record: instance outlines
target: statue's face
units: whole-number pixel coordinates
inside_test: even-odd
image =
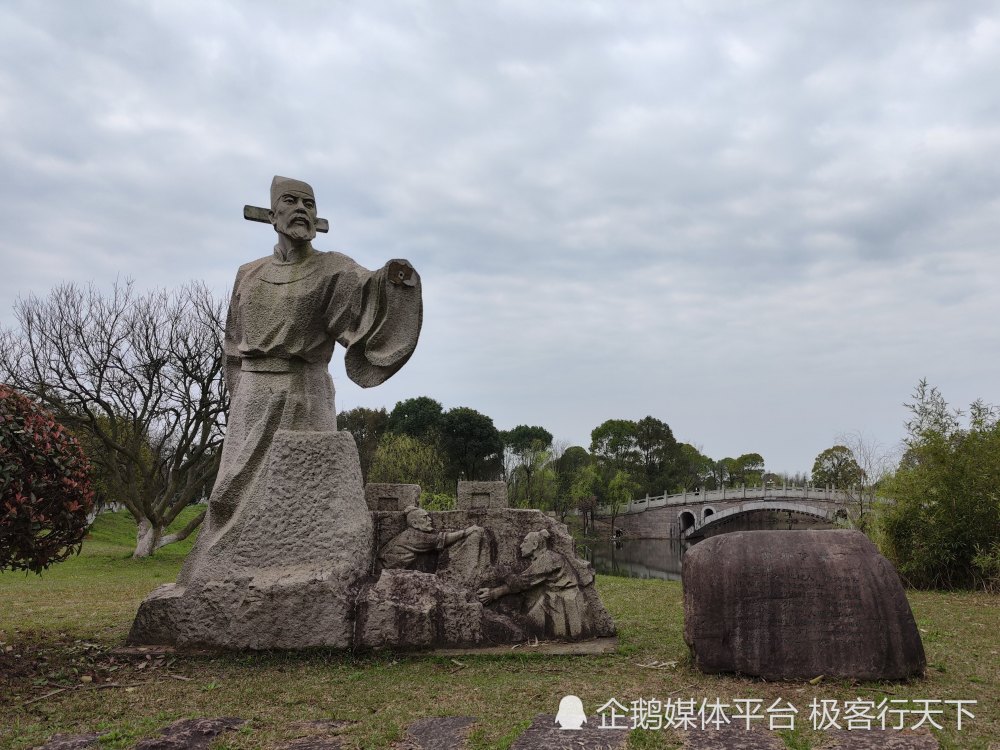
[[[312,240],[316,234],[316,220],[317,216],[315,200],[310,196],[297,193],[284,193],[280,197],[271,212],[271,219],[276,231],[296,241],[303,241]]]
[[[429,514],[423,510],[411,512],[408,517],[409,525],[415,529],[428,532],[433,531],[433,526]]]

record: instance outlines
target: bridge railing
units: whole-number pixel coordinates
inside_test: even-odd
[[[742,486],[738,488],[726,488],[668,494],[637,499],[619,508],[617,515],[628,515],[656,508],[727,501],[776,499],[781,498],[810,500],[841,503],[852,502],[857,496],[856,490],[843,490],[830,487],[793,486],[769,487],[748,487]],[[610,516],[613,510],[612,506],[598,506],[596,513],[600,516]]]

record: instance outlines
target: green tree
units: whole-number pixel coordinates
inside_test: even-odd
[[[639,457],[636,432],[637,426],[636,422],[629,420],[614,419],[606,421],[594,429],[591,434],[591,440],[590,451],[600,463],[612,472],[619,470],[626,471],[634,468],[638,465]]]
[[[539,471],[543,470],[551,457],[552,433],[540,426],[519,425],[511,430],[501,434],[504,447],[505,471],[511,498],[515,503],[525,503],[533,500],[536,508],[538,504],[537,498],[533,498],[533,479]]]
[[[640,483],[639,494],[657,495],[664,491],[670,492],[680,484],[681,464],[679,446],[668,424],[651,416],[647,416],[637,422],[635,432],[636,444],[641,470],[637,478]]]
[[[369,474],[368,481],[372,483],[389,483],[418,484],[423,491],[434,495],[454,493],[454,487],[449,488],[446,466],[446,460],[436,445],[422,442],[410,436],[387,432],[382,437],[374,454]]]
[[[731,478],[733,470],[736,464],[736,459],[730,457],[726,457],[712,463],[710,479],[710,489],[719,489],[732,486]]]
[[[532,502],[531,507],[557,512],[563,518],[569,507],[564,507],[560,500],[558,476],[554,468],[554,461],[547,460],[543,466],[536,471],[531,498]]]
[[[597,505],[597,493],[601,479],[599,470],[594,463],[588,463],[580,468],[575,474],[571,487],[571,498],[580,512],[584,523],[584,535],[590,533],[593,528],[594,513]]]
[[[765,467],[764,458],[758,453],[749,453],[741,455],[730,463],[729,472],[730,486],[738,486],[757,487],[761,486]]]
[[[593,460],[587,450],[580,446],[571,446],[564,451],[553,464],[559,479],[560,491],[567,496],[572,495],[570,491],[577,474],[582,468],[591,464]]]
[[[560,521],[565,522],[566,515],[578,504],[573,495],[573,485],[582,469],[591,464],[592,459],[588,452],[582,446],[572,446],[567,448],[554,460],[550,463],[548,468],[552,471],[555,482],[553,509],[559,513]]]
[[[811,479],[814,484],[821,487],[832,487],[845,490],[860,485],[864,478],[864,474],[851,449],[844,445],[834,445],[817,455],[812,468]]]
[[[441,421],[441,445],[451,468],[451,475],[458,479],[471,480],[493,480],[500,476],[503,447],[500,434],[490,417],[468,407],[456,407],[445,413]]]
[[[166,529],[186,506],[204,496],[205,488],[213,484],[219,465],[228,398],[223,378],[225,359],[221,342],[225,303],[214,298],[203,284],[192,284],[172,292],[156,290],[139,295],[129,282],[115,284],[109,293],[68,284],[56,288],[44,299],[31,296],[17,301],[14,311],[20,330],[0,330],[0,379],[31,395],[55,413],[60,422],[80,437],[105,484],[137,521],[136,558],[147,557],[166,544],[184,539],[197,528],[206,514],[200,513],[179,532],[167,534]]]
[[[370,467],[380,440],[387,427],[389,416],[385,408],[373,409],[362,407],[358,407],[337,414],[337,426],[338,430],[351,432],[357,445],[361,467],[363,481],[367,482]]]
[[[421,396],[403,400],[398,402],[389,415],[386,430],[393,433],[407,435],[429,443],[437,439],[442,426],[443,410],[441,403],[429,397]]]
[[[910,585],[921,587],[950,588],[984,584],[1000,585],[1000,492],[1000,427],[995,409],[978,401],[971,406],[964,427],[960,411],[950,409],[938,390],[921,381],[914,392],[913,402],[906,405],[912,416],[907,423],[907,458],[883,487],[884,496],[892,500],[878,505],[873,533],[880,547]]]
[[[539,426],[519,425],[503,434],[504,443],[515,451],[524,452],[537,448],[548,448],[552,446],[553,437],[551,433],[543,427]]]
[[[606,504],[610,511],[610,524],[611,536],[614,537],[616,520],[621,511],[628,505],[638,492],[639,486],[627,471],[617,470],[608,484],[606,496]]]
[[[714,461],[694,446],[686,443],[680,443],[678,447],[679,458],[678,483],[680,489],[687,491],[697,490],[705,486],[712,476],[714,468]]]

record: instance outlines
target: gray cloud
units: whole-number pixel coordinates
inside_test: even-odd
[[[242,203],[265,203],[272,173],[311,179],[333,230],[318,245],[347,252],[372,268],[390,257],[409,256],[427,281],[427,322],[420,348],[406,370],[382,388],[362,393],[335,368],[340,406],[381,405],[421,393],[490,413],[501,427],[542,422],[560,438],[585,443],[600,420],[654,414],[715,457],[759,450],[775,470],[804,470],[838,433],[862,428],[887,444],[900,438],[904,401],[918,378],[926,376],[957,403],[996,397],[998,278],[1000,99],[993,81],[1000,59],[1000,14],[994,3],[650,3],[570,2],[298,4],[291,10],[260,2],[143,4],[123,1],[100,4],[8,2],[0,9],[0,196],[9,218],[0,245],[7,272],[0,281],[0,319],[9,321],[13,298],[67,280],[108,284],[120,273],[151,287],[202,278],[224,293],[238,264],[267,252],[270,229],[240,219]]]

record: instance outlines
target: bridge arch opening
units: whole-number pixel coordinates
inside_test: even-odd
[[[703,512],[703,522],[715,513],[714,509],[710,508],[705,508]]]
[[[679,514],[678,520],[680,532],[683,533],[695,525],[695,517],[693,513],[689,511],[684,511]]]

